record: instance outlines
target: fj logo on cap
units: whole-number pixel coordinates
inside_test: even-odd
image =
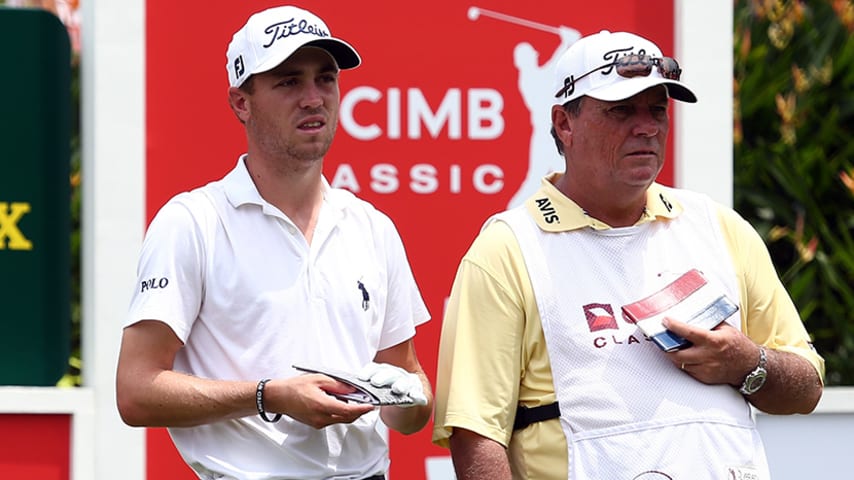
[[[234,69],[236,78],[240,78],[245,72],[245,68],[242,54],[234,60]]]
[[[318,25],[309,25],[307,20],[304,19],[297,22],[293,21],[296,19],[292,19],[273,24],[265,28],[264,32],[270,35],[270,39],[268,43],[264,45],[264,48],[269,48],[275,41],[286,38],[293,35],[306,34],[322,37],[328,37],[329,33]]]

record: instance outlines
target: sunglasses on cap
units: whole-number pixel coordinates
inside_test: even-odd
[[[588,72],[578,77],[570,76],[565,79],[563,88],[555,94],[556,98],[563,96],[570,96],[574,91],[576,82],[594,73],[604,69],[609,69],[609,71],[601,72],[606,75],[609,74],[612,67],[616,70],[617,74],[625,78],[630,78],[644,76],[649,76],[652,72],[654,66],[663,78],[679,81],[681,74],[681,69],[676,60],[670,57],[657,58],[649,56],[645,54],[632,54],[621,57],[613,62],[603,65]]]

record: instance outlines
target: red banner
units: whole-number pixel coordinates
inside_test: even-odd
[[[364,58],[361,67],[341,74],[341,114],[337,136],[325,161],[325,175],[332,185],[350,189],[388,214],[398,226],[433,320],[419,330],[416,343],[424,368],[434,381],[437,348],[443,308],[459,261],[485,219],[534,191],[545,172],[564,168],[550,135],[551,67],[556,55],[579,37],[603,30],[632,31],[655,41],[666,55],[673,55],[673,0],[614,0],[607,2],[544,1],[540,2],[436,0],[428,3],[335,1],[306,1],[299,4],[324,18],[334,35],[351,42]],[[251,13],[276,4],[269,1],[222,2],[148,0],[146,10],[147,216],[149,220],[170,196],[219,178],[232,168],[244,148],[243,130],[227,104],[226,47],[232,35]],[[437,480],[449,465],[446,459],[427,460],[432,457],[447,457],[448,451],[430,445],[430,426],[409,437],[391,434],[392,478]],[[673,184],[672,154],[659,181]],[[150,450],[149,465],[160,462]]]

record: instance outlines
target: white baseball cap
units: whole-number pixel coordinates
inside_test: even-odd
[[[280,6],[261,11],[251,15],[244,26],[234,34],[227,51],[227,68],[230,86],[239,87],[251,75],[271,70],[287,59],[302,46],[316,46],[329,52],[336,61],[340,69],[349,69],[357,67],[361,62],[360,56],[350,44],[332,36],[328,27],[321,19],[309,11],[293,6]]]
[[[663,56],[658,46],[643,37],[627,32],[611,32],[604,30],[598,33],[581,38],[568,48],[562,55],[555,68],[555,81],[552,91],[555,104],[563,104],[585,95],[604,101],[618,101],[628,98],[656,85],[665,85],[669,98],[691,103],[698,101],[695,94],[684,84],[679,81],[681,70],[675,60]]]

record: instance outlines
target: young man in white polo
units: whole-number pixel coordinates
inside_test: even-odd
[[[388,445],[380,422],[405,434],[421,430],[433,410],[430,385],[418,361],[413,343],[416,327],[430,318],[416,284],[399,234],[388,217],[349,192],[331,188],[322,175],[323,159],[335,135],[340,101],[339,72],[360,65],[360,57],[351,45],[332,36],[327,24],[310,12],[290,5],[256,12],[234,36],[227,50],[228,95],[233,112],[245,128],[247,151],[224,178],[171,199],[156,215],[147,232],[138,266],[138,281],[124,329],[117,372],[117,402],[123,421],[134,426],[166,426],[183,459],[202,479],[382,479],[389,468]],[[348,372],[398,400],[398,404],[381,406],[341,398],[357,389],[328,375],[303,372],[294,367]]]

